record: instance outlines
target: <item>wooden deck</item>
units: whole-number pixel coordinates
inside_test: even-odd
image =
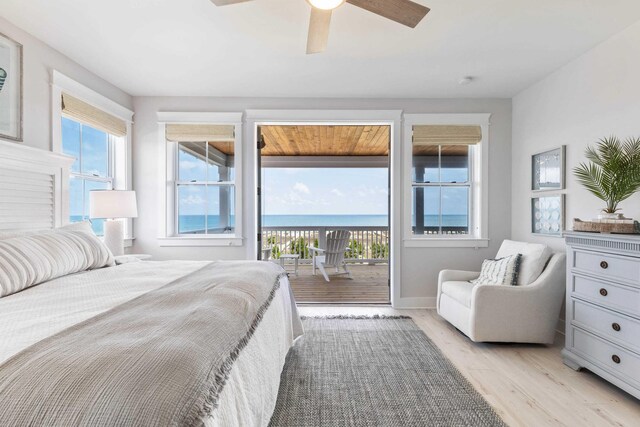
[[[353,280],[344,275],[336,276],[330,276],[331,282],[326,282],[320,273],[314,276],[310,265],[300,265],[298,277],[291,273],[289,277],[297,303],[335,303],[339,304],[348,303],[389,304],[388,264],[366,265],[357,264],[348,266],[352,272]]]

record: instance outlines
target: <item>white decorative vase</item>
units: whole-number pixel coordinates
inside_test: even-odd
[[[620,213],[607,213],[603,212],[598,215],[598,219],[604,220],[602,219],[613,220],[619,220],[624,219],[624,214]]]

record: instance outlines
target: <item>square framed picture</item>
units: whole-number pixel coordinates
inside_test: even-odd
[[[22,45],[7,36],[0,34],[0,138],[8,139],[18,141],[22,141],[22,72]]]
[[[531,199],[531,232],[535,234],[561,237],[565,227],[565,194],[554,195],[536,196]]]
[[[532,185],[531,190],[538,191],[561,190],[565,188],[565,153],[566,145],[558,148],[532,155]]]

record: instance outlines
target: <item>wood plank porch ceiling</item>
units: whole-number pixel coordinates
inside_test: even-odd
[[[388,125],[317,125],[287,126],[279,125],[277,126],[263,126],[262,131],[266,145],[262,152],[262,156],[385,156],[389,155],[390,129]]]

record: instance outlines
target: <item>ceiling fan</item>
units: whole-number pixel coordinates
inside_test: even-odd
[[[431,9],[409,0],[306,0],[312,6],[307,43],[307,54],[324,52],[327,46],[332,11],[341,6],[346,2],[409,27],[414,28]],[[217,6],[222,6],[245,2],[251,0],[210,0]]]

